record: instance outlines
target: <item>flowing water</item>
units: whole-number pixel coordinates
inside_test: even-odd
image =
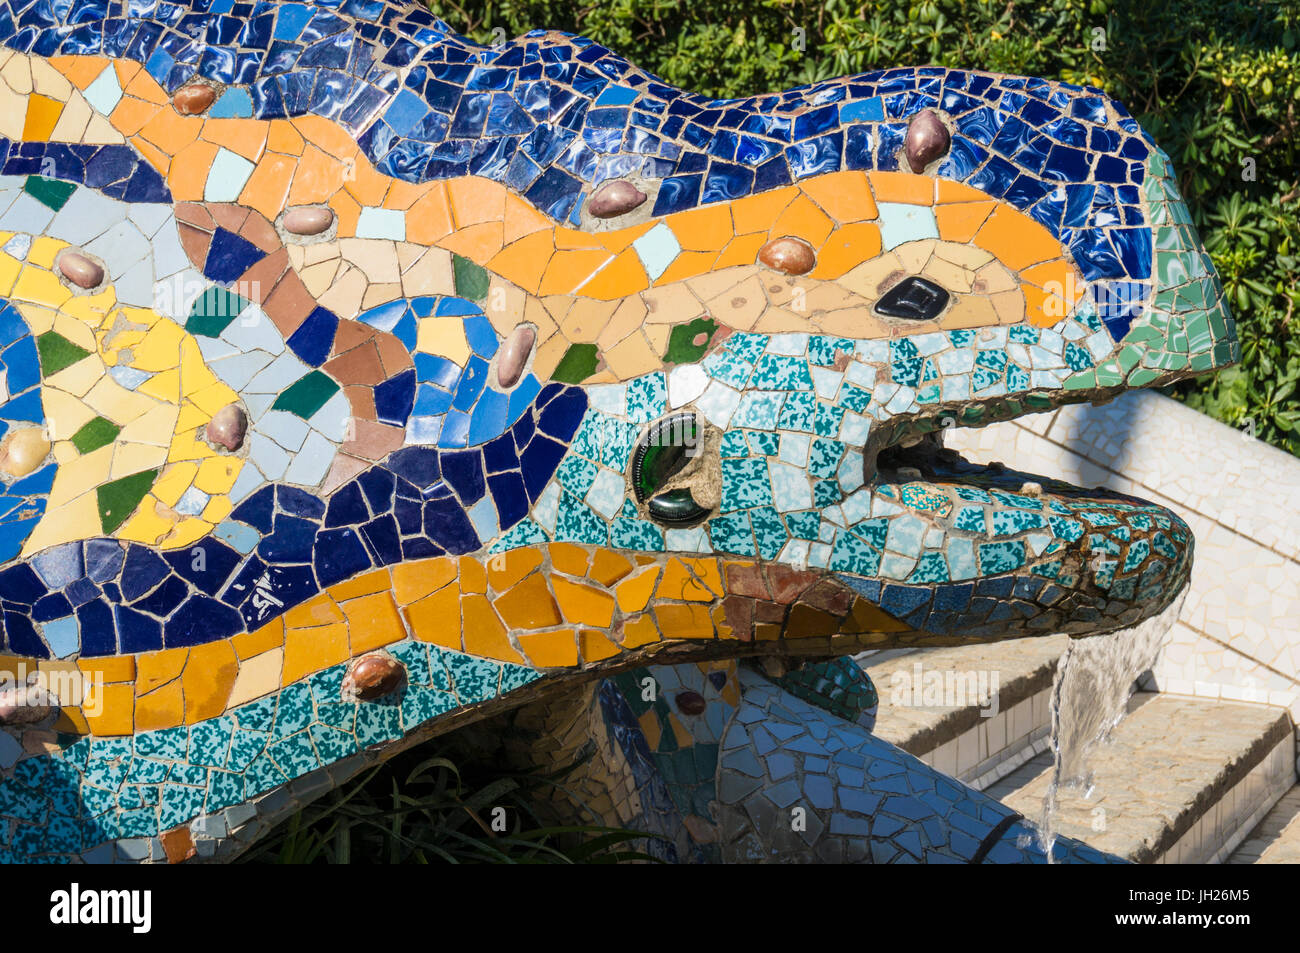
[[[1051,864],[1059,793],[1063,789],[1082,791],[1085,798],[1091,796],[1093,784],[1089,761],[1092,752],[1107,741],[1109,734],[1124,716],[1135,680],[1153,665],[1165,636],[1180,613],[1186,594],[1186,588],[1165,610],[1129,629],[1106,635],[1071,640],[1059,665],[1053,687],[1050,743],[1054,756],[1054,767],[1036,837]]]

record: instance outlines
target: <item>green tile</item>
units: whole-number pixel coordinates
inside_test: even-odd
[[[717,323],[708,317],[701,317],[673,328],[664,358],[667,362],[682,364],[695,362],[701,359],[706,351],[710,340],[718,327]],[[703,337],[703,341],[697,344],[697,339]]]
[[[159,470],[150,470],[128,476],[97,487],[97,502],[104,534],[111,534],[129,517],[153,485]]]
[[[48,377],[78,362],[92,353],[54,331],[50,331],[38,336],[37,346],[43,377]]]
[[[96,417],[84,425],[71,437],[71,441],[80,453],[85,454],[112,443],[122,428],[103,417]]]
[[[598,364],[597,347],[594,343],[576,343],[571,345],[551,375],[553,380],[567,383],[578,384],[594,373]]]
[[[224,289],[214,287],[208,289],[195,300],[186,323],[186,330],[193,334],[214,337],[219,336],[225,329],[250,303],[247,299]]]
[[[489,286],[489,276],[485,269],[471,260],[458,255],[453,255],[454,278],[457,295],[471,301],[480,302],[486,299]]]
[[[75,190],[75,184],[68,182],[43,178],[39,176],[32,175],[27,177],[23,189],[43,204],[56,212],[62,209]]]
[[[284,410],[295,414],[306,420],[316,413],[339,389],[339,385],[326,374],[318,370],[314,370],[305,375],[279,395],[272,406],[273,410]]]

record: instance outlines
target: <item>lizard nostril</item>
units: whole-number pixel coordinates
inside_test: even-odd
[[[700,430],[694,414],[684,413],[664,418],[653,425],[637,444],[632,456],[632,483],[638,502],[645,503],[651,516],[662,524],[685,526],[700,522],[709,515],[709,508],[701,506],[694,498],[689,487],[665,488],[671,479],[681,472],[696,455],[700,442]]]
[[[875,305],[876,312],[887,317],[911,320],[932,320],[944,310],[951,297],[948,291],[928,279],[917,276],[909,276],[890,289]]]

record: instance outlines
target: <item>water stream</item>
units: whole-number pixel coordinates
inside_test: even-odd
[[[1092,795],[1093,781],[1089,761],[1093,752],[1107,741],[1112,730],[1125,715],[1135,680],[1153,665],[1165,637],[1180,613],[1186,594],[1186,589],[1162,612],[1129,629],[1096,637],[1071,639],[1057,670],[1052,693],[1050,747],[1054,755],[1054,766],[1036,836],[1050,863],[1061,790],[1079,791],[1086,800]]]

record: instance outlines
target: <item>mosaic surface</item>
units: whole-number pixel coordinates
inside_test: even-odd
[[[0,699],[0,856],[7,860],[174,860],[234,852],[264,824],[400,746],[635,665],[732,665],[728,700],[697,742],[717,755],[691,784],[711,785],[723,825],[759,824],[741,774],[772,790],[786,775],[749,773],[760,721],[788,748],[795,728],[812,733],[792,773],[836,839],[786,846],[825,859],[1014,859],[994,844],[1017,824],[869,734],[870,690],[823,660],[770,682],[723,660],[760,654],[828,659],[864,648],[1115,630],[1159,612],[1187,581],[1192,533],[1173,513],[1129,496],[967,463],[942,447],[942,433],[1213,370],[1238,357],[1232,321],[1163,155],[1121,106],[1088,87],[940,68],[887,70],[747,100],[713,101],[669,87],[591,41],[541,30],[491,49],[472,45],[418,7],[364,0],[289,3],[0,1],[0,594],[7,682]],[[598,690],[609,723],[643,716],[612,680]],[[916,818],[877,799],[889,784],[908,786],[931,813]],[[751,859],[773,845],[756,827],[724,859]],[[709,812],[702,786],[672,796],[675,811]],[[853,766],[830,776],[813,766],[846,750]]]

